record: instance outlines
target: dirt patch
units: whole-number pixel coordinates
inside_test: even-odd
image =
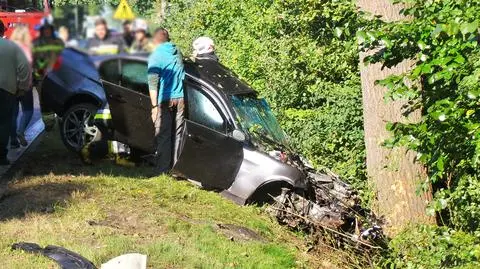
[[[55,205],[65,205],[74,192],[81,192],[87,189],[84,185],[72,182],[63,182],[59,183],[41,183],[33,185],[21,186],[13,186],[6,190],[2,198],[0,198],[0,221],[15,218],[23,218],[29,213],[35,212],[40,213],[53,213]]]
[[[118,230],[125,235],[139,237],[143,238],[147,237],[151,238],[160,236],[166,234],[167,232],[164,227],[156,222],[147,211],[117,208],[115,209],[108,209],[108,212],[103,220],[88,220],[87,224],[91,226],[103,226]]]
[[[229,238],[230,240],[235,241],[253,241],[264,242],[264,243],[268,242],[267,240],[254,231],[248,228],[237,225],[231,224],[216,224],[215,229],[215,230]]]
[[[231,224],[224,224],[218,223],[213,225],[214,230],[228,238],[233,241],[257,241],[266,243],[270,242],[256,232],[248,228],[239,225]],[[183,221],[193,224],[200,225],[209,225],[210,223],[209,221],[196,219],[192,219],[184,215],[179,215],[178,218]]]

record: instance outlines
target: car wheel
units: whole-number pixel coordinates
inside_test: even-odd
[[[72,151],[76,152],[80,151],[83,146],[87,143],[94,139],[96,134],[98,131],[97,127],[95,127],[91,118],[96,113],[97,109],[95,105],[88,103],[82,103],[74,105],[67,110],[63,116],[61,121],[60,128],[60,132],[63,142],[68,149]]]

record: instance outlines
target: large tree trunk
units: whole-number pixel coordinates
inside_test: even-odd
[[[406,225],[412,223],[432,223],[434,219],[425,215],[427,202],[431,200],[431,193],[424,193],[418,196],[416,190],[420,182],[427,177],[424,167],[414,161],[415,153],[399,148],[392,150],[387,149],[380,144],[392,135],[386,129],[386,122],[417,122],[421,116],[420,111],[411,114],[408,119],[402,116],[401,108],[404,103],[400,101],[390,102],[384,102],[386,88],[375,85],[375,81],[383,79],[393,74],[401,74],[411,69],[414,64],[412,61],[405,61],[392,68],[382,68],[382,64],[373,64],[367,65],[363,64],[363,59],[374,51],[365,53],[360,53],[360,64],[363,100],[365,138],[367,158],[367,172],[375,187],[377,199],[376,209],[379,214],[385,216],[387,234],[393,235]],[[381,15],[385,21],[394,21],[406,19],[399,14],[401,6],[392,4],[389,0],[358,0],[358,6],[363,10],[376,15]]]

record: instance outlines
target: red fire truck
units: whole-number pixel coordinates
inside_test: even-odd
[[[41,24],[42,17],[43,18],[50,15],[49,1],[45,0],[0,0],[0,20],[3,22],[7,29],[5,34],[8,39],[12,32],[15,25],[22,24],[28,25],[33,38],[38,35],[38,31],[34,29]]]

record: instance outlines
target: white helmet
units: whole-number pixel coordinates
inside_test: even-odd
[[[136,19],[133,23],[132,27],[134,32],[139,31],[143,31],[147,32],[148,30],[148,25],[146,21],[142,19]]]
[[[204,36],[198,38],[193,42],[192,46],[193,45],[194,54],[196,55],[201,54],[214,52],[215,48],[214,47],[214,42],[211,38]]]

